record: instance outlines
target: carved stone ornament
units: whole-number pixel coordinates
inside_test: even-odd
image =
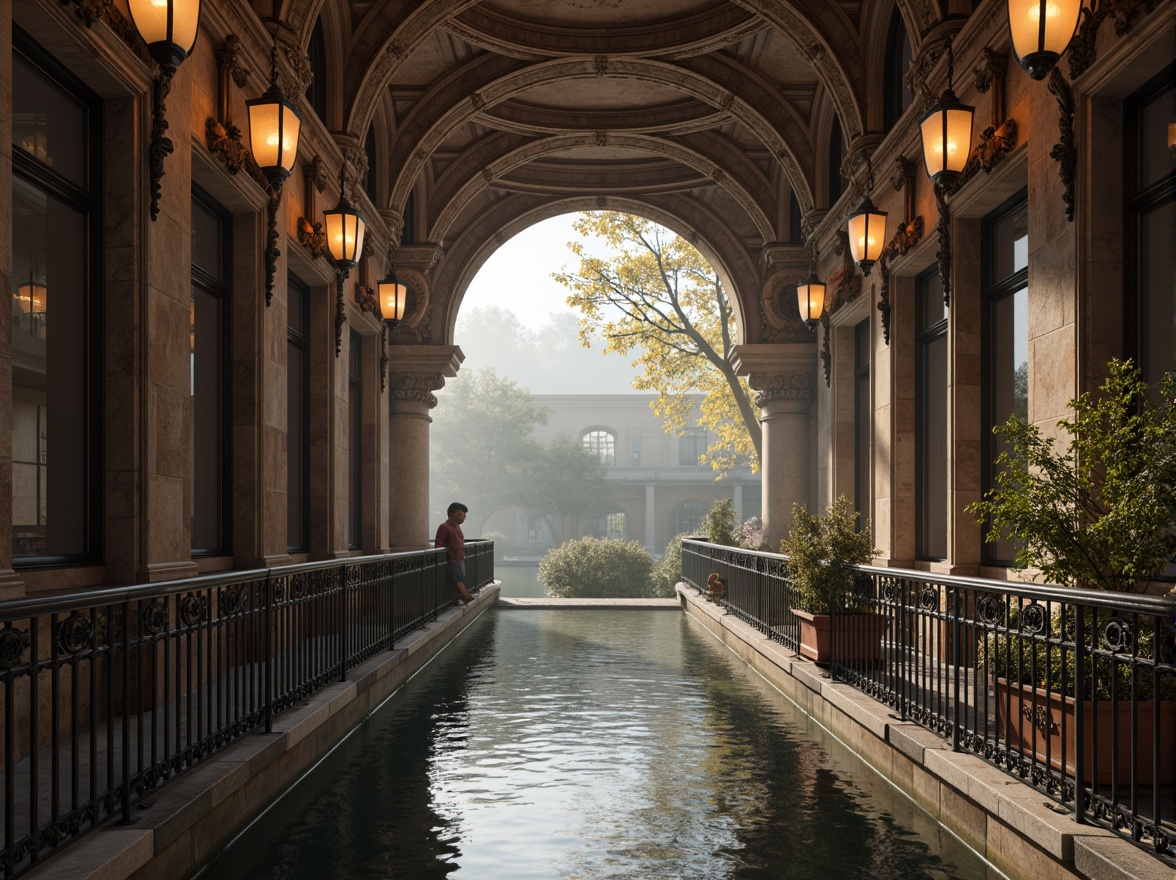
[[[61,0],[62,5],[73,5],[75,14],[86,28],[90,28],[98,21],[105,18],[108,25],[115,34],[142,59],[147,60],[146,47],[135,26],[116,6],[111,0]]]
[[[375,288],[364,286],[357,283],[353,297],[356,304],[361,311],[371,314],[376,317],[382,319],[382,313]]]
[[[596,56],[593,61],[593,68],[594,74],[598,77],[603,77],[608,73],[609,65],[609,60],[607,56]]]
[[[1056,96],[1059,109],[1059,118],[1058,122],[1060,141],[1050,150],[1050,157],[1059,163],[1059,177],[1063,185],[1063,197],[1067,219],[1072,221],[1074,208],[1074,182],[1076,173],[1077,151],[1074,143],[1073,128],[1073,103],[1070,85],[1059,68],[1055,66],[1051,72],[1048,83],[1049,91]]]
[[[595,137],[595,145],[598,147],[607,147],[609,143],[609,137],[607,132],[600,131],[602,132],[596,132]]]
[[[796,286],[800,273],[794,271],[782,270],[774,273],[766,280],[760,299],[764,342],[788,342],[807,343],[812,341],[812,335],[801,321],[797,301]]]
[[[824,373],[825,383],[828,388],[831,384],[831,363],[830,326],[829,313],[827,310],[820,321],[823,326],[823,341],[820,355]]]
[[[444,377],[439,375],[413,374],[394,374],[390,382],[391,388],[389,393],[391,399],[411,401],[425,403],[430,409],[436,407],[438,402],[436,397],[432,392],[444,386]]]
[[[305,245],[315,259],[325,256],[328,252],[326,234],[322,223],[316,222],[312,223],[303,217],[299,217],[298,222],[297,235],[299,242]]]
[[[308,185],[312,185],[318,193],[324,192],[329,179],[326,168],[325,162],[320,155],[316,154],[310,161],[303,163],[303,169],[304,177]]]
[[[153,221],[157,220],[159,212],[159,201],[161,197],[161,180],[164,174],[164,159],[174,151],[172,140],[165,135],[169,126],[165,116],[165,100],[170,90],[176,67],[170,64],[162,64],[154,81],[151,138],[149,149],[150,183],[150,216]]]
[[[281,71],[278,75],[283,79],[282,86],[288,95],[301,95],[305,93],[313,81],[313,69],[307,55],[297,46],[281,41],[279,43],[283,54],[292,71],[292,78],[281,77]]]
[[[772,374],[753,372],[748,377],[749,386],[756,391],[755,402],[756,406],[761,408],[767,403],[780,400],[797,401],[812,401],[816,395],[811,387],[811,377],[808,373]]]
[[[917,116],[922,117],[938,97],[932,90],[928,82],[931,73],[944,51],[944,43],[939,40],[931,40],[924,44],[923,48],[912,61],[904,78],[904,83],[916,96]]]
[[[880,312],[885,344],[889,345],[890,335],[889,266],[889,261],[899,256],[905,256],[922,238],[924,230],[923,216],[918,216],[912,221],[899,225],[894,236],[883,250],[878,261],[878,266],[880,273],[880,286],[879,301],[877,307]]]
[[[1116,37],[1121,38],[1132,30],[1139,19],[1150,13],[1157,5],[1156,0],[1092,0],[1091,4],[1081,9],[1079,26],[1067,52],[1071,79],[1076,79],[1092,65],[1097,58],[1096,45],[1098,31],[1106,17],[1113,17],[1115,23],[1114,30]]]
[[[244,66],[241,60],[242,49],[240,39],[234,34],[229,34],[216,51],[217,65],[219,70],[226,71],[238,88],[244,88],[247,84],[252,71]]]

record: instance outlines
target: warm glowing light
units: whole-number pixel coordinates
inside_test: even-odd
[[[1014,51],[1020,64],[1035,79],[1044,79],[1067,48],[1077,28],[1083,0],[1007,0],[1009,25]]]
[[[177,66],[187,57],[194,47],[199,27],[200,0],[128,0],[128,6],[134,25],[148,47],[149,52],[158,64]]]

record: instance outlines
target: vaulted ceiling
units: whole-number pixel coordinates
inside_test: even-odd
[[[290,0],[278,13],[298,44],[308,46],[316,25],[323,30],[330,100],[324,121],[328,129],[364,139],[374,131],[375,200],[394,238],[405,220],[404,243],[434,245],[446,259],[433,278],[459,294],[498,243],[538,219],[571,210],[603,208],[637,211],[692,238],[736,287],[760,286],[757,261],[764,246],[798,237],[787,218],[792,197],[808,222],[828,206],[829,138],[836,117],[848,148],[880,133],[885,44],[896,0],[523,0],[376,2],[363,0]],[[935,0],[897,0],[914,49],[944,15]]]

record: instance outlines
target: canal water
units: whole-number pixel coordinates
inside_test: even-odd
[[[445,878],[451,875],[479,880],[716,880],[722,878],[821,880],[997,877],[978,857],[867,767],[683,613],[665,610],[490,610],[403,687],[203,872],[203,880]]]

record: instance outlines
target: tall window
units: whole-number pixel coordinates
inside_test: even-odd
[[[707,438],[705,429],[697,428],[688,428],[679,436],[679,464],[683,466],[698,466],[701,458],[707,449]]]
[[[364,485],[363,466],[363,337],[352,329],[350,336],[349,371],[349,468],[350,498],[349,547],[353,549],[362,547],[362,521]]]
[[[1135,359],[1157,396],[1157,385],[1164,373],[1176,370],[1176,265],[1172,233],[1176,226],[1176,203],[1172,196],[1176,182],[1173,153],[1167,145],[1176,97],[1176,72],[1170,64],[1126,101],[1125,120],[1126,218],[1124,260],[1126,275],[1125,354]]]
[[[287,438],[287,495],[288,552],[301,552],[309,549],[309,498],[310,494],[309,433],[310,345],[309,290],[294,278],[290,276],[288,286]]]
[[[846,155],[846,147],[839,118],[834,114],[828,148],[829,178],[829,206],[835,204],[844,191],[845,185],[841,175],[841,168]]]
[[[231,418],[228,355],[231,221],[227,214],[205,194],[196,189],[192,199],[192,279],[190,312],[191,474],[191,539],[193,555],[216,555],[230,552],[229,532],[231,487],[229,467],[231,443]]]
[[[947,558],[948,472],[947,310],[944,302],[942,284],[937,268],[933,267],[917,278],[916,397],[916,553],[919,559],[942,560]]]
[[[870,322],[867,318],[854,327],[855,347],[854,398],[854,468],[855,508],[861,515],[857,526],[862,529],[870,515],[871,494],[870,473],[871,451],[871,420],[872,404],[870,384],[871,351],[870,346]]]
[[[309,62],[312,75],[312,80],[307,89],[305,96],[315,113],[325,124],[327,120],[327,78],[325,38],[321,18],[315,24],[307,49]]]
[[[624,512],[615,512],[606,515],[588,518],[585,525],[585,534],[599,539],[622,540],[626,539],[626,520]]]
[[[13,270],[12,309],[12,550],[15,563],[94,561],[101,549],[101,426],[102,334],[101,271],[101,101],[18,30],[14,28],[13,80],[12,219],[11,237]]]
[[[702,521],[709,507],[706,503],[699,501],[689,501],[681,503],[674,507],[671,513],[671,537],[681,534],[696,535],[700,533]]]
[[[996,484],[997,457],[1009,447],[1002,437],[992,434],[992,428],[1005,423],[1011,414],[1026,419],[1028,414],[1028,332],[1027,321],[1028,299],[1027,287],[1029,242],[1028,233],[1028,208],[1026,196],[1023,192],[999,208],[984,221],[982,231],[982,283],[984,307],[983,338],[984,363],[983,367],[984,385],[982,397],[983,416],[982,491],[987,492]],[[1003,540],[983,545],[983,562],[995,565],[1010,565],[1016,556],[1013,542]]]
[[[884,113],[885,125],[888,130],[897,123],[912,100],[911,90],[905,85],[904,78],[913,59],[913,52],[906,26],[901,14],[896,6],[892,14],[887,41],[884,81]]]
[[[630,462],[631,466],[636,467],[641,466],[642,448],[642,439],[640,435],[634,434],[631,438],[631,458]]]
[[[593,429],[583,435],[582,439],[583,447],[597,457],[603,466],[613,466],[615,462],[615,435],[603,429]]]

